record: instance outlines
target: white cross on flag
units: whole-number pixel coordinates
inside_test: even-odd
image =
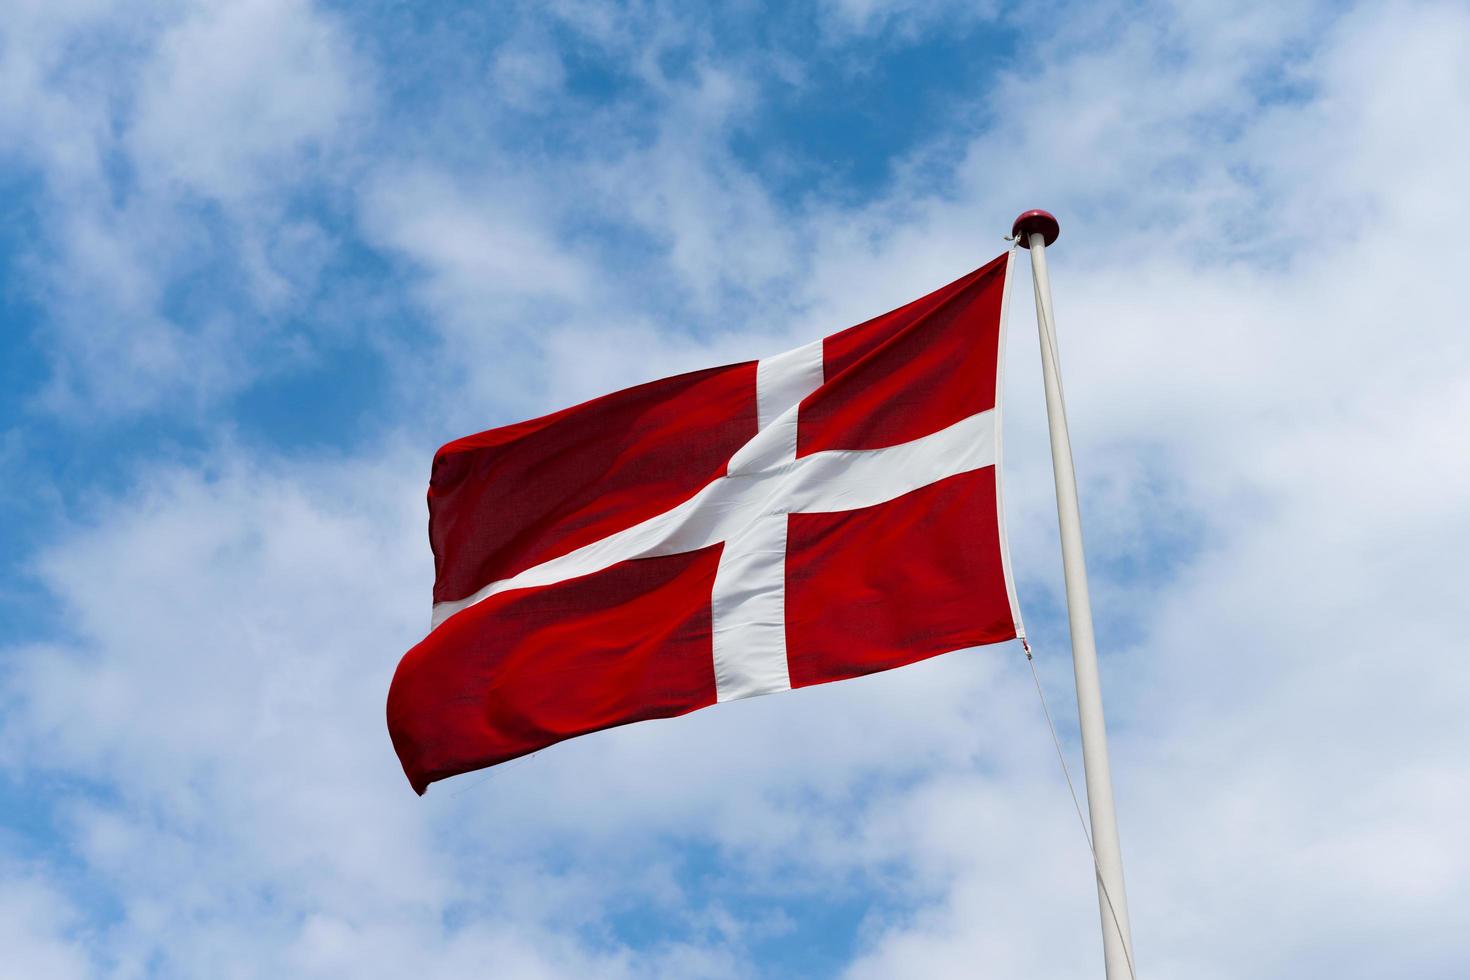
[[[685,374],[620,391],[557,413],[450,442],[435,455],[428,500],[436,572],[433,630],[400,662],[387,701],[389,730],[406,774],[419,794],[433,781],[516,758],[567,738],[634,721],[679,715],[714,703],[868,674],[951,651],[1023,636],[1006,551],[1000,481],[1002,343],[1009,254],[947,286],[883,316],[775,357]]]

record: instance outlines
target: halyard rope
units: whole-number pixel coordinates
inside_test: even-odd
[[[1096,878],[1123,948],[1130,978],[1137,980],[1129,945],[1126,940],[1111,896],[1104,881],[1090,833],[1050,711],[1045,698],[1028,641],[1023,638],[1022,643],[1026,658],[1063,774],[1089,851],[1092,857]]]
[[[539,750],[499,765],[492,767],[492,771],[482,778],[448,795],[452,798],[460,796],[483,785],[493,779],[503,774],[508,769],[527,763],[539,755]]]

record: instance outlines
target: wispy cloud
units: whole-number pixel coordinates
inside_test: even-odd
[[[300,196],[330,183],[350,158],[352,123],[371,90],[371,79],[335,20],[302,3],[263,1],[234,5],[187,5],[160,9],[24,5],[6,18],[3,63],[10,96],[0,103],[0,131],[9,132],[18,161],[39,175],[44,212],[26,266],[25,287],[51,313],[40,332],[54,369],[42,403],[65,413],[146,411],[183,402],[203,407],[271,370],[270,348],[281,344],[281,316],[309,301],[333,243],[316,217],[301,210]]]

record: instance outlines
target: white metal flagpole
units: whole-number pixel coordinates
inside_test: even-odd
[[[1098,887],[1107,980],[1134,980],[1132,946],[1110,770],[1075,476],[1060,374],[1045,251],[1059,236],[1059,224],[1048,211],[1031,210],[1017,217],[1011,233],[1030,250],[1053,465],[1085,774],[1085,780]]]

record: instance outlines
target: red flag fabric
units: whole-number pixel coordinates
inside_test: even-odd
[[[419,794],[433,781],[506,761],[574,736],[634,721],[678,715],[716,703],[882,671],[943,653],[1023,636],[1006,551],[1000,488],[1000,370],[1010,255],[892,312],[776,357],[685,374],[620,391],[554,414],[450,442],[434,458],[428,501],[436,574],[432,631],[400,662],[387,699],[388,728],[406,774]]]

